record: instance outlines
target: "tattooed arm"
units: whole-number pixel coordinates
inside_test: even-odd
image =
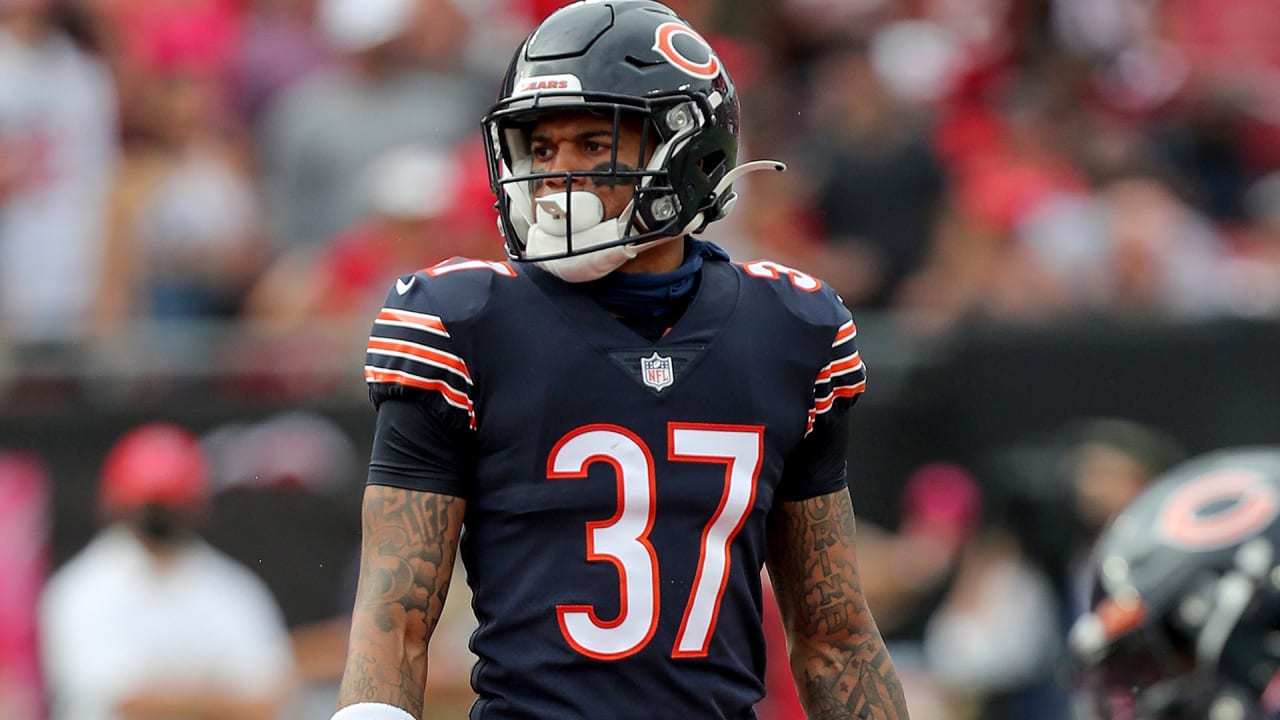
[[[362,702],[384,703],[402,708],[416,718],[422,716],[427,665],[427,646],[441,614],[450,583],[466,502],[456,497],[370,484],[365,490],[359,584],[353,614],[349,649],[339,697],[339,708]]]
[[[768,567],[789,639],[791,667],[802,704],[810,720],[909,720],[906,704],[897,674],[863,595],[859,580],[854,546],[855,520],[849,492],[842,490],[803,501],[779,503],[770,514],[768,532]]]

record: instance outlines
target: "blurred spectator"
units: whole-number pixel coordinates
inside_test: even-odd
[[[994,452],[982,465],[989,498],[983,529],[966,548],[946,600],[930,619],[924,647],[936,681],[978,702],[982,719],[1065,718],[1069,700],[1059,681],[1066,628],[1086,605],[1088,551],[1101,528],[1157,475],[1182,457],[1179,446],[1159,430],[1126,419],[1098,418],[1069,423],[1046,438],[1031,438]]]
[[[189,717],[210,720],[271,720],[288,695],[293,670],[291,651],[281,611],[265,585],[256,575],[205,543],[197,534],[208,500],[207,459],[197,440],[185,430],[165,423],[139,427],[121,438],[105,458],[99,489],[99,509],[106,525],[86,548],[53,574],[40,601],[41,651],[54,707],[53,720],[134,720]]]
[[[1072,508],[1079,522],[1079,535],[1071,544],[1064,546],[1069,618],[1073,618],[1089,606],[1087,568],[1089,551],[1106,524],[1126,506],[1159,475],[1181,460],[1185,453],[1178,443],[1158,429],[1128,420],[1107,418],[1087,421],[1063,431],[1068,443],[1065,457],[1068,486],[1073,502]]]
[[[933,512],[917,512],[933,535],[942,535],[950,551],[949,574],[925,621],[921,643],[924,663],[934,687],[928,688],[946,710],[937,718],[957,717],[955,709],[965,708],[971,717],[986,720],[1065,720],[1065,698],[1055,690],[1055,673],[1061,649],[1058,597],[1051,579],[1025,547],[1015,506],[1008,503],[1002,489],[986,478],[987,488],[979,492],[974,479],[957,467],[929,484],[940,487],[931,493]],[[982,501],[981,514],[946,509],[967,506],[951,498],[957,495]],[[966,528],[965,532],[940,532],[939,528]],[[962,478],[968,478],[968,485],[959,484]]]
[[[99,309],[106,330],[118,328],[121,323],[141,319],[169,320],[227,318],[237,315],[244,290],[258,273],[267,256],[253,176],[229,126],[214,77],[195,66],[165,66],[147,76],[150,105],[139,133],[126,149],[111,199],[111,222],[106,260],[107,284]]]
[[[254,384],[255,392],[302,394],[336,390],[335,379],[316,358],[347,357],[364,345],[369,315],[379,307],[396,278],[457,256],[496,260],[505,259],[484,163],[463,161],[458,155],[424,146],[400,146],[375,159],[355,184],[364,215],[352,225],[324,244],[287,248],[251,290],[245,304],[247,316],[260,324],[261,336],[235,351],[241,355],[267,357],[274,376]],[[459,153],[482,152],[478,145],[465,144]],[[345,373],[336,379],[341,388],[348,387]],[[295,360],[279,362],[284,356]]]
[[[1069,290],[1072,309],[1135,317],[1176,318],[1212,317],[1230,311],[1232,288],[1226,284],[1224,274],[1227,249],[1211,222],[1187,204],[1158,174],[1132,173],[1107,181],[1094,196],[1080,200],[1062,196],[1040,206],[1020,228],[1020,239],[1039,265],[1047,270],[1057,286]]]
[[[1030,252],[1011,241],[1007,235],[989,228],[953,208],[944,212],[924,266],[905,282],[894,306],[905,329],[917,336],[926,337],[945,333],[969,321],[984,319],[1008,323],[1036,323],[1062,316],[1071,309],[1070,294],[1038,263]]]
[[[1125,418],[1087,418],[1069,422],[1046,435],[1034,435],[993,451],[983,465],[1010,525],[1033,562],[1045,569],[1062,601],[1065,619],[1069,621],[1088,601],[1080,595],[1083,578],[1078,575],[1098,531],[1159,473],[1181,458],[1184,452],[1176,441],[1157,428]]]
[[[97,57],[79,47],[56,21],[53,0],[0,0],[0,334],[19,344],[71,343],[89,330],[89,316],[99,288],[105,203],[115,150],[115,96],[108,69]]]
[[[944,197],[944,179],[923,124],[888,92],[862,44],[845,45],[826,54],[817,67],[815,86],[822,89],[815,98],[814,131],[804,140],[810,167],[816,170],[814,195],[826,238],[812,262],[852,308],[882,308],[888,305],[903,279],[919,268],[934,233]]]
[[[1190,202],[1213,221],[1219,223],[1236,223],[1244,217],[1243,198],[1251,177],[1246,147],[1240,142],[1246,122],[1242,98],[1226,88],[1184,101],[1182,108],[1166,112],[1160,120],[1152,123],[1154,152],[1182,178],[1187,186]]]
[[[1244,205],[1249,224],[1237,227],[1233,235],[1236,250],[1227,267],[1227,284],[1234,289],[1232,311],[1243,316],[1280,316],[1280,171],[1274,171],[1254,182],[1245,194]]]
[[[1073,620],[1088,606],[1089,552],[1100,530],[1155,477],[1182,458],[1182,450],[1174,440],[1155,427],[1122,418],[1089,418],[1067,423],[1046,437],[1029,438],[994,452],[985,468],[999,497],[1009,542],[1016,543],[1028,567],[1040,581],[1035,594],[1044,611],[1037,616],[1036,627],[1043,629],[1045,620],[1050,621],[1053,654],[1046,658],[1038,655],[1040,672],[1031,676],[1018,692],[995,696],[1005,717],[1056,717],[1068,707],[1068,692],[1061,682],[1065,633]]]
[[[1052,691],[1056,667],[1061,649],[1061,632],[1054,590],[1046,574],[1029,559],[1003,519],[997,517],[965,548],[948,594],[926,628],[924,646],[928,666],[936,681],[955,696],[972,700],[980,709],[976,716],[986,720],[1065,719],[1066,700]]]
[[[466,18],[447,0],[320,0],[320,26],[339,57],[332,66],[309,75],[282,93],[269,106],[259,136],[266,195],[276,241],[283,246],[323,243],[356,221],[363,212],[357,184],[371,162],[394,147],[417,143],[445,152],[471,134],[489,97],[492,83],[472,78],[459,61],[467,36]]]
[[[872,548],[861,561],[865,591],[872,606],[877,608],[877,621],[887,642],[919,644],[925,625],[947,591],[961,552],[979,526],[983,513],[981,492],[971,474],[961,466],[946,462],[931,462],[917,468],[907,478],[903,486],[897,532],[889,532],[864,521],[860,526]]]
[[[374,159],[357,180],[355,191],[361,202],[362,218],[321,246],[297,247],[285,253],[254,290],[249,306],[254,317],[292,324],[324,318],[334,322],[357,321],[363,334],[369,313],[378,308],[395,278],[430,266],[454,256],[494,259],[502,258],[501,242],[494,222],[476,222],[470,202],[476,191],[468,189],[467,168],[450,153],[427,146],[399,146]],[[484,204],[492,205],[486,176],[479,190],[485,197]]]
[[[37,606],[39,594],[48,570],[50,522],[50,485],[45,468],[34,456],[16,452],[0,452],[0,574],[5,580],[0,586],[0,716],[8,720],[40,720],[45,717],[43,684],[40,672],[37,642]]]
[[[330,419],[313,412],[285,411],[256,422],[229,422],[205,436],[217,495],[207,533],[209,540],[235,557],[253,559],[279,597],[292,592],[290,630],[297,671],[297,690],[283,717],[300,720],[330,716],[333,711],[346,658],[351,612],[358,578],[359,516],[350,512],[364,490],[360,458],[350,437]],[[459,566],[441,629],[435,634],[428,661],[433,670],[429,679],[427,717],[464,718],[475,696],[470,686],[470,670],[476,661],[467,644],[476,623],[471,613],[464,570]]]
[[[938,461],[924,464],[910,473],[902,489],[898,530],[891,532],[860,520],[860,575],[869,604],[876,609],[876,617],[899,672],[913,718],[920,720],[960,720],[970,718],[980,697],[965,688],[953,688],[942,682],[926,656],[926,629],[952,591],[965,554],[980,526],[984,513],[982,492],[968,469],[954,463]]]
[[[1043,322],[1071,308],[1070,296],[1031,252],[1017,243],[1013,233],[1029,217],[1058,198],[1084,192],[1087,180],[1063,149],[1064,122],[1060,106],[1064,100],[1042,88],[978,77],[962,82],[937,111],[934,141],[946,169],[948,202],[920,270],[905,280],[894,307],[923,314],[925,330],[946,329],[958,321],[977,317],[1019,322]],[[987,89],[986,84],[996,84],[998,91]]]
[[[233,65],[232,84],[232,104],[246,128],[257,128],[262,113],[279,93],[311,72],[320,68],[330,59],[330,51],[317,26],[317,0],[252,0],[244,20],[243,32]]]

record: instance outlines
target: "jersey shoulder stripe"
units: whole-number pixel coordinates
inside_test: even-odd
[[[494,277],[509,277],[506,264],[456,260],[397,279],[388,292],[383,306],[375,316],[366,348],[364,373],[374,405],[388,398],[403,396],[408,389],[442,401],[447,411],[466,413],[458,419],[474,430],[476,425],[472,372],[455,332],[455,326],[464,326],[484,308],[490,293],[488,282]]]
[[[815,379],[814,394],[815,399],[806,433],[812,430],[813,424],[818,417],[844,405],[851,405],[866,390],[866,370],[856,344],[857,332],[855,324],[851,318],[837,329],[831,347],[831,359],[818,373]]]
[[[454,354],[422,344],[376,335],[370,335],[367,351],[370,354],[379,355],[432,366],[454,373],[469,385],[473,384],[466,362]]]
[[[375,325],[404,328],[449,337],[442,320],[439,316],[391,307],[382,307],[375,320]]]

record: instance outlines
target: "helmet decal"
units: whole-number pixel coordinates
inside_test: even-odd
[[[719,75],[722,69],[721,63],[708,42],[689,26],[679,22],[670,21],[660,24],[655,30],[655,37],[653,49],[676,68],[693,77],[706,80],[713,79]],[[689,38],[698,46],[700,53],[705,53],[706,58],[701,60],[690,57],[676,47],[675,39],[682,36]]]
[[[543,92],[579,91],[583,88],[580,79],[572,74],[556,74],[554,75],[537,76],[520,79],[511,92],[511,96],[520,96]]]
[[[1248,538],[1274,520],[1280,510],[1280,498],[1271,483],[1261,474],[1245,470],[1225,470],[1204,475],[1181,487],[1166,499],[1158,517],[1159,532],[1170,543],[1189,550],[1210,550],[1233,545]]]

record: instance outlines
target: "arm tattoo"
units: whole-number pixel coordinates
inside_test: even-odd
[[[908,711],[897,674],[861,590],[854,548],[855,518],[847,490],[799,502],[780,504],[771,512],[768,539],[769,570],[792,645],[792,670],[803,705],[810,720],[862,719],[875,720],[908,720]]]
[[[449,587],[465,506],[461,498],[372,485],[365,490],[360,578],[353,616],[350,647],[339,696],[339,707],[358,702],[382,702],[402,707],[418,718],[422,714],[426,672],[426,647],[439,619]]]

